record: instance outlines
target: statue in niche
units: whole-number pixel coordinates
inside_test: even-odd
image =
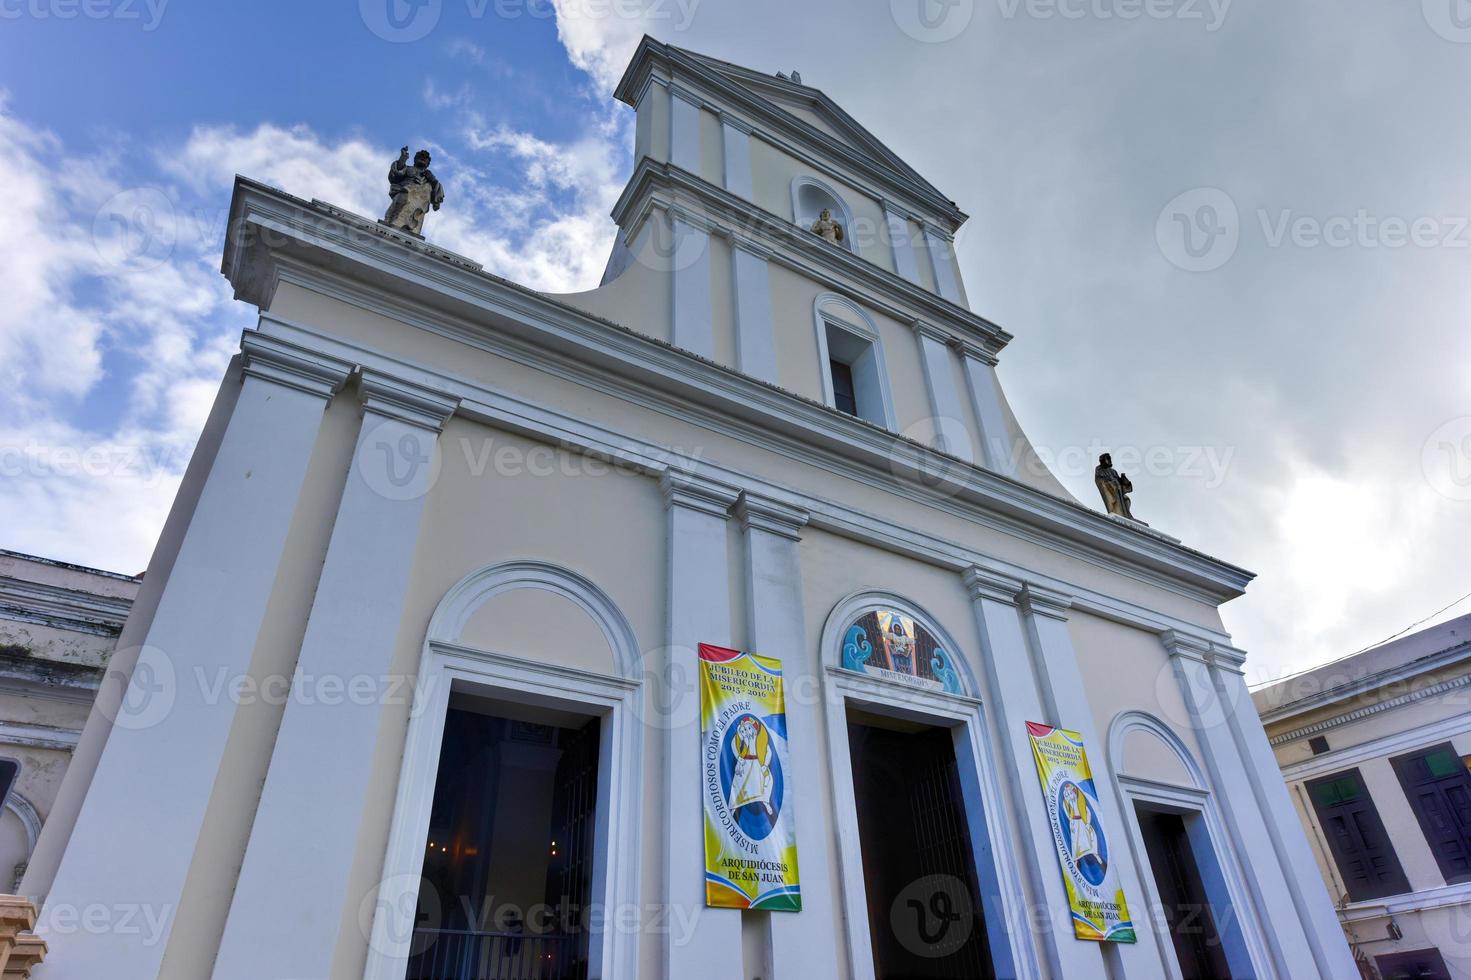
[[[1114,467],[1109,452],[1099,456],[1099,462],[1095,470],[1095,483],[1101,495],[1107,512],[1141,524],[1145,524],[1132,514],[1131,503],[1128,496],[1134,489],[1126,474],[1119,473]]]
[[[422,148],[414,156],[412,165],[408,164],[409,146],[403,146],[398,158],[391,166],[388,177],[390,186],[389,193],[392,201],[381,223],[421,237],[424,218],[429,210],[438,210],[444,200],[444,188],[429,169],[431,154]]]
[[[810,226],[810,231],[827,241],[834,244],[840,244],[844,239],[844,229],[839,223],[832,219],[830,209],[824,208],[821,212],[819,218]]]

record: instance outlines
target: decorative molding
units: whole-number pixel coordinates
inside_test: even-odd
[[[999,364],[999,358],[990,350],[972,341],[951,337],[950,342],[962,357],[976,360],[989,367],[994,367]]]
[[[963,581],[972,600],[986,599],[1013,606],[1017,604],[1017,596],[1025,586],[1021,579],[998,573],[976,566],[972,566],[963,572]]]
[[[394,373],[416,377],[421,382],[455,389],[463,397],[462,414],[476,421],[544,441],[550,441],[658,477],[670,468],[717,478],[735,499],[734,485],[791,497],[790,488],[741,470],[736,470],[631,437],[556,409],[507,394],[470,379],[414,363],[303,327],[274,314],[262,316],[262,327],[294,336]],[[1139,566],[1037,534],[991,510],[959,506],[953,497],[907,489],[899,479],[844,467],[808,442],[788,441],[769,433],[758,439],[727,415],[702,417],[697,406],[679,402],[677,409],[634,388],[608,386],[604,375],[576,372],[542,352],[535,358],[519,348],[494,348],[481,338],[457,333],[448,336],[534,365],[558,377],[574,380],[646,407],[701,421],[713,430],[844,477],[882,483],[912,499],[1132,579],[1202,601],[1221,601],[1209,594],[1200,594],[1168,576],[1146,574]],[[809,511],[815,528],[960,573],[973,565],[1001,575],[1023,577],[1072,594],[1075,607],[1120,623],[1155,632],[1171,629],[1199,636],[1203,642],[1225,640],[1225,634],[1086,587],[978,553],[954,542],[953,538],[930,535],[871,512],[860,511],[823,498],[805,495],[794,499]],[[445,320],[424,321],[396,309],[395,314],[416,326],[431,330]],[[345,290],[330,293],[342,301],[361,305],[361,297]],[[842,415],[839,423],[872,432],[874,427]]]
[[[1107,759],[1109,771],[1115,773],[1122,783],[1125,779],[1151,783],[1155,781],[1126,776],[1122,770],[1124,759],[1124,742],[1129,734],[1136,731],[1146,731],[1168,747],[1180,762],[1191,779],[1191,790],[1198,792],[1208,792],[1209,783],[1204,769],[1177,733],[1158,717],[1140,710],[1129,710],[1118,713],[1110,724],[1107,736]]]
[[[1346,701],[1378,689],[1397,684],[1437,671],[1471,657],[1471,644],[1459,643],[1450,648],[1350,680],[1276,706],[1261,713],[1264,724],[1269,724],[1322,708],[1335,703]],[[1300,677],[1278,683],[1300,682],[1321,670],[1334,665],[1330,664]]]
[[[640,679],[641,650],[631,625],[613,600],[590,580],[571,570],[541,560],[519,560],[493,564],[469,574],[447,592],[431,617],[427,634],[428,642],[459,645],[464,630],[470,619],[485,602],[499,594],[524,588],[538,589],[558,595],[578,605],[602,632],[623,677],[635,681]]]
[[[1070,596],[1027,581],[1017,595],[1017,603],[1023,611],[1035,616],[1039,616],[1065,622],[1068,618],[1068,611],[1073,604]]]
[[[800,529],[808,523],[809,515],[804,509],[788,505],[771,498],[743,491],[734,505],[733,514],[739,521],[744,530],[757,529],[769,532],[795,541],[800,540]]]
[[[1471,731],[1471,714],[1463,713],[1457,715],[1310,757],[1281,767],[1283,777],[1289,783],[1311,778],[1376,759],[1404,753],[1426,745],[1446,740]],[[1272,740],[1274,746],[1281,743]]]
[[[684,507],[726,519],[740,496],[740,492],[729,486],[670,468],[660,476],[660,489],[667,508]]]
[[[1317,734],[1389,710],[1411,704],[1471,685],[1471,673],[1407,693],[1403,695],[1356,709],[1319,722],[1270,737],[1269,742],[1275,746],[1300,738]]]
[[[363,369],[359,379],[359,394],[366,411],[438,433],[458,406],[460,399],[375,370]]]
[[[80,741],[81,731],[61,728],[53,726],[4,721],[0,725],[0,745],[16,745],[71,752]]]
[[[328,400],[342,387],[352,372],[352,365],[253,330],[246,330],[241,337],[242,369],[245,375],[285,386]]]
[[[1456,884],[1417,890],[1400,895],[1348,904],[1338,909],[1339,918],[1344,924],[1354,923],[1396,915],[1467,905],[1471,905],[1471,881]]]
[[[32,802],[18,791],[12,788],[4,803],[4,808],[14,812],[23,825],[27,840],[27,859],[34,850],[44,823]]]
[[[131,608],[132,600],[121,597],[106,596],[84,590],[0,576],[0,618],[100,636],[114,637],[119,634]]]

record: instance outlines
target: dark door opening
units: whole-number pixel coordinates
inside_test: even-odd
[[[427,840],[414,940],[405,980],[584,980],[588,975],[589,940],[587,920],[592,875],[600,720],[456,695],[447,714]]]
[[[1138,805],[1136,811],[1142,836],[1165,918],[1184,980],[1229,980],[1231,973],[1209,900],[1206,895],[1200,870],[1194,856],[1184,820],[1180,814],[1150,810]]]
[[[875,974],[881,980],[955,980],[994,977],[973,850],[950,731],[850,713],[848,730]]]

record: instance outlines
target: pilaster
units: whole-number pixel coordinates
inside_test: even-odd
[[[732,239],[732,254],[735,304],[737,367],[744,373],[773,384],[778,383],[778,370],[775,346],[775,334],[769,272],[769,252],[764,248],[735,235]]]
[[[781,660],[786,698],[788,761],[792,774],[790,786],[803,788],[788,797],[786,805],[795,821],[799,870],[804,886],[802,913],[770,913],[770,961],[773,980],[806,980],[834,973],[834,957],[844,942],[838,934],[827,883],[831,878],[826,814],[821,811],[819,791],[827,774],[819,744],[818,705],[815,701],[821,667],[817,653],[807,645],[799,546],[801,529],[808,521],[807,511],[747,492],[736,503],[734,513],[744,531],[748,637],[750,650]]]
[[[1069,595],[1028,582],[1020,589],[1016,600],[1023,613],[1037,671],[1041,701],[1056,725],[1079,733],[1089,754],[1103,827],[1121,847],[1127,836],[1129,815],[1114,783],[1101,768],[1110,764],[1095,719],[1067,623],[1073,600]],[[1128,903],[1137,938],[1133,944],[1100,943],[1100,951],[1115,973],[1136,980],[1167,977],[1174,953],[1161,945],[1135,863],[1117,859],[1112,864]],[[1055,865],[1055,848],[1046,852]]]
[[[978,438],[982,466],[1013,478],[1016,474],[999,384],[995,371],[996,357],[975,344],[961,342],[958,346],[974,416],[979,429]]]
[[[703,808],[700,778],[700,741],[698,645],[702,642],[729,646],[732,640],[727,537],[729,510],[739,497],[733,488],[670,469],[660,479],[668,516],[667,634],[660,679],[662,689],[651,692],[667,710],[656,719],[666,727],[663,835],[664,894],[677,920],[694,922],[687,935],[677,936],[673,929],[663,935],[665,972],[667,978],[700,977],[715,980],[742,980],[741,920],[739,911],[705,907]]]
[[[673,248],[670,252],[673,320],[672,331],[673,344],[708,359],[714,357],[713,306],[711,275],[711,249],[708,230],[694,224],[677,212],[671,211],[670,216]]]
[[[884,205],[885,218],[891,242],[896,272],[908,281],[918,284],[920,281],[913,241],[906,214],[885,200]]]
[[[724,186],[727,191],[749,201],[754,198],[750,143],[751,129],[728,113],[721,113],[724,165],[723,172]]]
[[[43,969],[57,976],[157,976],[176,915],[194,848],[236,711],[201,680],[223,671],[242,677],[247,671],[328,400],[348,377],[352,366],[252,331],[242,338],[244,375],[240,392],[140,652],[46,903],[46,910],[145,909],[163,925],[157,942],[145,944],[120,929],[76,931],[54,946]]]
[[[926,224],[924,228],[924,236],[934,271],[937,293],[943,298],[959,306],[966,307],[965,300],[960,290],[951,255],[951,242],[940,234],[932,225]]]
[[[264,976],[329,976],[348,889],[358,828],[363,818],[376,736],[392,685],[388,679],[439,432],[458,400],[383,374],[365,371],[359,385],[364,413],[357,445],[340,504],[215,966],[214,980],[242,980]]]
[[[1241,673],[1244,654],[1233,648],[1169,631],[1160,634],[1182,689],[1225,818],[1245,865],[1246,876],[1262,921],[1273,924],[1265,933],[1281,972],[1291,977],[1324,977],[1352,976],[1355,969],[1329,896]]]
[[[998,755],[1015,807],[1012,823],[1016,825],[1022,841],[1021,857],[1035,909],[1019,910],[1022,918],[1008,924],[1009,928],[1029,931],[1038,946],[1050,977],[1089,977],[1105,975],[1097,944],[1078,942],[1074,936],[1067,895],[1056,861],[1047,808],[1038,786],[1032,749],[1026,725],[1028,721],[1057,724],[1050,711],[1044,709],[1017,602],[1024,587],[1022,581],[973,566],[962,577],[971,598],[982,645],[982,660],[989,692],[988,709],[994,719],[999,738]]]
[[[671,108],[670,117],[670,162],[692,174],[699,175],[701,161],[699,127],[700,101],[698,96],[676,85],[670,85]]]
[[[947,334],[933,325],[922,321],[916,321],[912,326],[918,342],[937,444],[935,448],[969,462],[974,458],[972,440],[965,424],[959,393],[955,385]]]

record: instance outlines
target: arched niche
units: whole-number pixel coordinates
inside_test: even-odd
[[[1208,786],[1201,767],[1181,738],[1161,720],[1145,712],[1133,710],[1120,713],[1111,724],[1108,739],[1108,758],[1115,772],[1123,775],[1202,790]]]
[[[867,590],[851,594],[838,603],[828,617],[822,635],[824,662],[845,670],[923,690],[975,697],[979,691],[971,666],[952,637],[918,604],[898,594],[881,590]]]
[[[791,189],[794,223],[805,232],[818,219],[822,210],[827,208],[843,228],[844,236],[839,246],[857,254],[858,250],[854,228],[854,217],[851,208],[837,191],[827,184],[812,176],[798,176],[792,181]]]

